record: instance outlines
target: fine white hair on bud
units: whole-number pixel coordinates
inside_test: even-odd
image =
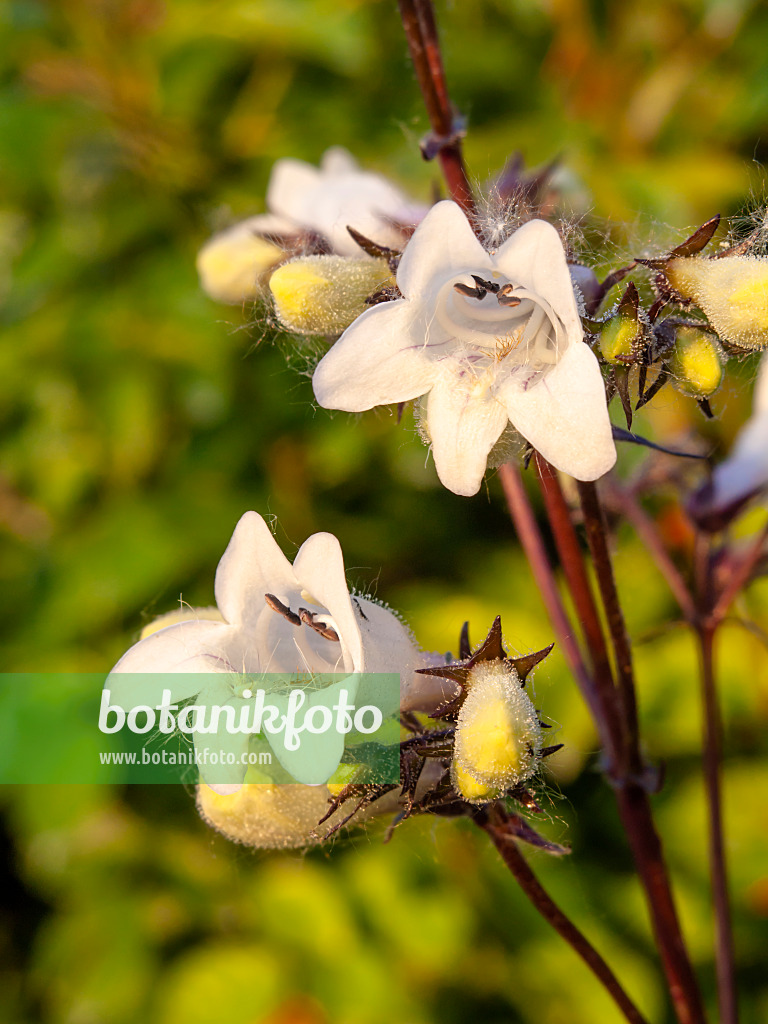
[[[291,332],[324,335],[338,335],[368,308],[366,300],[384,287],[394,285],[394,278],[386,261],[382,259],[358,259],[329,255],[316,255],[296,258],[282,265],[272,274],[269,285],[278,319]]]
[[[768,257],[733,255],[715,259],[696,257],[676,257],[669,260],[664,268],[664,274],[672,287],[683,300],[695,302],[706,315],[711,325],[722,339],[744,349],[765,349],[768,345]]]
[[[536,709],[522,685],[517,672],[507,661],[480,661],[469,673],[467,695],[461,707],[456,727],[452,779],[454,786],[464,799],[477,803],[485,802],[529,779],[537,771],[542,749],[542,730]]]

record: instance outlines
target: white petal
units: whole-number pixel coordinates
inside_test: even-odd
[[[607,407],[603,380],[597,360],[586,344],[581,342],[571,346],[552,370],[526,390],[522,390],[514,376],[498,391],[498,398],[505,403],[511,422],[522,435],[556,468],[584,481],[596,480],[615,464],[616,454]]]
[[[412,340],[413,310],[408,302],[400,300],[381,304],[363,313],[345,332],[319,363],[313,376],[313,388],[320,406],[352,412],[364,411],[376,406],[408,401],[425,393],[431,385],[434,372],[423,345]]]
[[[133,673],[150,673],[157,675],[164,673],[209,673],[233,671],[229,656],[238,634],[238,628],[207,620],[190,620],[160,630],[135,644],[120,660],[114,668],[112,674]],[[186,694],[174,693],[174,700],[196,693],[197,689],[190,689]],[[190,687],[191,683],[180,685]]]
[[[507,423],[507,412],[503,405],[494,399],[487,388],[475,395],[462,386],[454,375],[438,382],[429,394],[427,414],[428,426],[437,473],[443,485],[457,494],[470,496],[478,491],[485,471],[488,455]]]
[[[739,434],[731,455],[722,463],[715,468],[712,479],[712,492],[708,507],[725,510],[730,506],[742,502],[756,492],[768,486],[768,410],[751,418]]]
[[[409,299],[417,299],[422,295],[429,296],[450,277],[456,274],[493,270],[493,262],[490,256],[483,248],[461,208],[454,201],[444,200],[433,206],[416,230],[407,244],[397,271],[397,281],[401,291]]]
[[[320,162],[320,168],[324,175],[330,175],[351,174],[359,171],[359,165],[352,155],[344,147],[338,146],[334,146],[325,151],[322,156]]]
[[[288,749],[285,742],[286,736],[284,731],[275,734],[267,733],[269,742],[279,762],[297,782],[310,785],[325,783],[338,767],[345,748],[345,735],[335,729],[335,716],[330,730],[320,733],[301,732],[298,750]],[[331,709],[338,700],[340,689],[347,689],[349,702],[354,704],[360,677],[352,675],[322,690],[310,693],[297,715],[297,724],[302,724],[306,715],[312,707],[321,706]],[[273,694],[269,700],[285,715],[288,709],[289,695]]]
[[[421,663],[420,652],[409,630],[393,612],[381,604],[362,597],[353,597],[352,601],[356,614],[363,645],[364,671],[372,673],[398,673],[405,678]]]
[[[322,178],[321,172],[313,166],[303,161],[288,158],[279,160],[274,164],[267,189],[266,202],[269,209],[274,213],[296,222],[298,220],[297,211],[301,209],[307,195],[316,189]]]
[[[248,766],[239,760],[249,749],[249,734],[239,732],[231,733],[227,730],[225,713],[221,713],[218,731],[214,733],[194,733],[194,746],[199,758],[199,768],[201,779],[215,791],[224,794],[234,792],[242,785]],[[239,700],[224,702],[219,692],[214,688],[209,688],[199,694],[198,703],[206,709],[206,720],[210,715],[210,708],[214,705],[235,706],[237,715],[243,702]],[[222,763],[222,754],[226,755],[230,754],[234,755],[234,764]],[[211,755],[215,755],[219,763],[213,764]]]
[[[217,606],[229,624],[253,626],[264,609],[266,593],[278,594],[299,589],[291,564],[282,552],[263,518],[255,512],[249,511],[239,520],[228,546],[217,568],[215,584]]]
[[[301,585],[321,607],[327,608],[336,625],[342,645],[349,653],[352,664],[345,667],[363,670],[363,652],[359,626],[351,602],[346,581],[342,550],[336,537],[328,533],[318,533],[307,539],[300,549],[295,559],[293,569]]]
[[[576,303],[572,281],[562,242],[556,229],[550,223],[540,220],[534,220],[526,223],[511,236],[500,248],[494,258],[497,267],[513,282],[522,286],[547,301],[566,327],[570,343],[581,340],[583,333]]]

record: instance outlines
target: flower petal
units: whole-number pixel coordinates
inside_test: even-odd
[[[583,333],[575,298],[572,281],[561,238],[554,226],[545,221],[536,219],[525,223],[502,245],[495,255],[494,260],[497,266],[510,280],[546,300],[564,324],[570,343],[582,339]]]
[[[131,704],[149,703],[149,698],[156,694],[155,705],[161,699],[163,688],[170,688],[173,700],[180,700],[199,692],[199,681],[195,684],[194,673],[233,672],[230,656],[237,645],[238,628],[217,622],[200,620],[183,622],[160,630],[135,644],[120,660],[110,673],[108,684],[118,703],[127,699]],[[146,674],[146,686],[133,678],[123,683],[118,677],[124,674]],[[163,677],[164,673],[183,674],[177,685]]]
[[[726,460],[716,467],[713,473],[710,492],[710,513],[738,505],[768,485],[768,410],[752,417],[739,434],[731,454]]]
[[[303,589],[309,592],[315,602],[328,610],[337,628],[343,651],[348,652],[351,662],[346,668],[363,670],[363,649],[358,620],[353,609],[346,580],[342,550],[336,537],[328,533],[318,533],[307,539],[298,552],[292,568]]]
[[[234,793],[242,785],[248,766],[240,760],[248,751],[250,735],[242,732],[231,732],[226,728],[228,720],[225,713],[219,716],[217,731],[212,733],[194,732],[194,744],[200,768],[201,779],[217,793]],[[212,706],[235,707],[237,724],[238,708],[244,703],[238,699],[223,702],[220,694],[216,688],[209,688],[199,693],[198,704],[205,708],[205,718],[209,720]],[[228,755],[232,755],[234,763],[228,763]]]
[[[305,731],[300,734],[298,749],[289,749],[286,745],[286,731],[268,735],[270,744],[279,762],[297,782],[310,785],[322,784],[329,779],[340,763],[345,747],[345,735],[335,729],[335,715],[328,731],[313,733]],[[322,706],[330,711],[337,702],[341,689],[347,690],[349,703],[354,703],[359,683],[359,676],[354,674],[321,690],[307,694],[306,702],[300,707],[296,716],[298,725],[303,722],[312,708]],[[285,717],[288,711],[289,695],[272,694],[271,701]]]
[[[436,469],[441,482],[454,493],[467,496],[475,494],[479,489],[486,469],[487,457],[508,422],[506,408],[493,398],[488,388],[477,394],[472,394],[455,375],[440,380],[429,393],[427,412],[428,427]]]
[[[279,160],[274,164],[268,185],[266,199],[268,209],[276,214],[292,221],[302,223],[297,215],[305,201],[305,197],[319,186],[322,179],[321,171],[306,162],[290,158]]]
[[[525,391],[513,375],[496,395],[506,406],[509,418],[517,430],[556,468],[584,481],[595,480],[607,472],[615,463],[616,455],[602,377],[597,359],[585,343],[581,342],[571,346],[551,370]]]
[[[444,200],[433,206],[424,218],[407,244],[397,271],[397,283],[405,298],[417,300],[423,294],[429,295],[454,274],[493,270],[493,260],[483,248],[461,208],[454,201]]]
[[[241,517],[217,569],[215,581],[215,596],[219,609],[229,624],[253,626],[265,607],[265,593],[279,594],[300,589],[291,565],[279,547],[264,519],[254,511],[248,511]]]
[[[351,174],[359,171],[359,165],[355,159],[348,150],[341,146],[333,146],[324,152],[320,161],[320,168],[324,175],[332,175]]]
[[[400,300],[381,304],[363,313],[345,332],[319,363],[313,376],[313,388],[320,406],[352,412],[365,411],[376,406],[408,401],[425,393],[432,384],[434,370],[422,344],[413,341],[411,334],[413,313],[409,303]]]

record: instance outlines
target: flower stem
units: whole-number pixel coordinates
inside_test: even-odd
[[[536,453],[534,457],[544,502],[563,571],[583,628],[588,652],[594,671],[594,676],[601,702],[602,712],[598,725],[605,719],[605,726],[601,731],[603,746],[611,750],[611,737],[619,734],[620,723],[611,666],[598,610],[577,535],[573,525],[570,511],[555,471],[543,457]]]
[[[722,786],[721,773],[722,729],[715,680],[714,645],[715,629],[703,627],[698,634],[701,667],[702,701],[704,713],[703,765],[708,807],[709,854],[716,937],[715,957],[718,986],[718,1001],[721,1024],[738,1024],[738,1008],[735,978],[735,964],[727,874],[722,813]]]
[[[596,686],[585,664],[576,636],[576,632],[568,617],[561,599],[554,573],[546,552],[545,545],[523,483],[520,472],[516,465],[508,463],[500,467],[499,474],[510,514],[515,526],[517,534],[530,565],[553,627],[571,671],[574,676],[595,720],[599,724],[602,718],[602,703]]]
[[[765,535],[764,530],[717,600],[713,595],[712,578],[711,539],[702,533],[697,534],[694,561],[694,575],[699,614],[692,624],[697,637],[701,671],[701,695],[703,711],[703,768],[708,811],[708,836],[710,871],[715,923],[715,955],[718,986],[718,1002],[721,1024],[738,1024],[738,1008],[735,978],[735,964],[723,826],[721,764],[722,750],[722,723],[717,695],[714,650],[716,632],[732,600],[747,580],[762,550]]]
[[[616,663],[618,687],[623,713],[623,726],[625,733],[623,748],[627,759],[627,770],[639,776],[644,771],[639,746],[639,730],[631,649],[613,572],[607,541],[606,524],[594,482],[577,481],[588,542],[606,615]]]
[[[556,904],[543,887],[519,850],[515,841],[505,830],[503,820],[496,812],[476,817],[476,822],[488,835],[524,893],[539,912],[584,961],[614,1000],[630,1024],[647,1024],[646,1020],[629,997],[606,962],[584,935]]]
[[[451,196],[471,217],[475,210],[474,199],[463,158],[461,144],[461,133],[448,92],[432,0],[398,0],[401,18],[420,89],[429,118],[432,132],[421,148],[426,160],[437,154]]]

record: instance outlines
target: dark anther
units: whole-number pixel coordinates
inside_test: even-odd
[[[495,294],[499,292],[501,286],[495,282],[485,280],[476,275],[472,274],[472,276],[478,288],[482,288],[487,292]]]
[[[290,608],[282,603],[278,598],[271,594],[265,594],[265,600],[268,606],[274,611],[280,614],[295,626],[300,626],[302,621],[298,614],[292,612]]]
[[[514,286],[510,284],[507,284],[500,288],[497,287],[497,300],[500,305],[510,307],[518,306],[522,300],[512,294]]]
[[[327,639],[335,642],[339,642],[339,637],[336,631],[331,627],[321,621],[317,621],[316,613],[311,612],[305,608],[299,608],[299,620],[304,623],[320,635]]]
[[[454,290],[461,294],[471,298],[482,299],[487,293],[485,289],[479,285],[475,288],[459,282],[454,284]]]

